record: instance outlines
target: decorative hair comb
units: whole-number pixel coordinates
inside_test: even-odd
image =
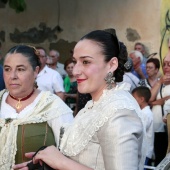
[[[132,60],[130,60],[132,59],[128,57],[128,59],[124,65],[124,67],[128,70],[132,68],[133,64]]]
[[[33,48],[36,55],[39,56],[40,54],[40,53],[34,46],[28,45],[27,44],[28,47]]]

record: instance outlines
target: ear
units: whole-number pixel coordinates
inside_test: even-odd
[[[109,61],[108,65],[109,63],[109,70],[110,72],[114,72],[118,67],[118,59],[115,57],[114,57]]]
[[[159,69],[157,67],[156,70],[157,74],[159,71]]]
[[[144,97],[140,97],[141,102],[143,103],[145,100],[145,98]]]
[[[34,73],[34,78],[36,79],[37,76],[39,72],[40,68],[39,66],[36,66]]]

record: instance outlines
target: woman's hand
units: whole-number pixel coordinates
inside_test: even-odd
[[[133,59],[133,66],[135,71],[139,69],[141,64],[140,57],[137,57]]]
[[[92,169],[76,162],[70,159],[65,156],[54,146],[50,146],[42,150],[38,151],[36,155],[33,158],[33,163],[36,164],[39,162],[41,165],[42,161],[44,162],[52,168],[58,170],[64,169],[71,170],[88,170],[92,170]],[[27,163],[29,162],[25,162],[14,166],[13,167],[14,170],[28,170]],[[35,154],[33,153],[28,153],[27,152],[26,157],[31,158]]]
[[[167,116],[164,116],[163,118],[163,122],[167,124]]]
[[[14,165],[13,168],[15,170],[15,169],[18,170],[28,170],[27,164],[32,161],[27,161],[29,162],[26,162],[19,164]],[[32,158],[35,153],[36,152],[29,152],[31,153],[27,153],[26,152],[25,157],[32,159]]]
[[[161,84],[169,84],[170,82],[170,74],[165,74],[167,75],[162,76],[160,79]]]
[[[46,148],[45,149],[38,152],[33,159],[33,163],[35,164],[42,161],[46,163],[48,165],[54,169],[62,169],[63,167],[63,163],[67,161],[65,160],[69,158],[67,158],[54,146],[50,146]]]

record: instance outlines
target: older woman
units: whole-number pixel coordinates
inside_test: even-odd
[[[5,84],[7,89],[0,92],[0,170],[7,170],[11,169],[13,164],[21,162],[25,159],[25,152],[31,151],[39,148],[40,145],[48,145],[50,144],[59,145],[59,141],[60,129],[66,123],[71,123],[73,118],[72,116],[72,112],[59,97],[48,92],[39,91],[38,89],[34,88],[34,83],[39,70],[40,63],[39,60],[38,52],[35,48],[23,45],[19,45],[10,49],[6,55],[4,61],[3,67]]]
[[[164,76],[161,77],[155,84],[152,88],[151,91],[152,95],[150,101],[152,106],[153,117],[153,121],[155,136],[154,142],[155,158],[155,165],[158,165],[165,156],[166,154],[167,149],[168,141],[167,133],[165,128],[165,124],[163,121],[164,114],[164,110],[163,107],[166,100],[170,99],[170,53],[164,58],[163,63],[163,70]]]
[[[147,60],[146,65],[146,70],[148,77],[149,78],[143,79],[138,83],[142,86],[145,86],[149,88],[150,90],[159,79],[157,76],[159,71],[160,66],[160,62],[159,59],[155,58],[151,58]]]
[[[147,76],[146,70],[146,66],[144,62],[143,61],[143,56],[141,52],[137,51],[131,51],[129,55],[129,56],[132,60],[133,64],[133,68],[132,68],[131,72],[140,79],[145,79]]]

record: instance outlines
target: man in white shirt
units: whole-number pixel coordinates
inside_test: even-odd
[[[57,95],[62,99],[64,99],[64,91],[63,80],[59,73],[56,71],[46,66],[47,57],[46,52],[46,50],[42,47],[37,47],[37,49],[40,53],[39,58],[40,58],[41,66],[39,73],[36,80],[38,87],[38,89],[45,91],[49,91]]]
[[[52,68],[53,68],[59,72],[63,79],[65,78],[67,74],[65,70],[64,69],[64,65],[63,64],[58,62],[59,60],[60,55],[58,51],[53,49],[51,51],[50,49],[49,56],[52,60],[52,64],[53,64]]]

